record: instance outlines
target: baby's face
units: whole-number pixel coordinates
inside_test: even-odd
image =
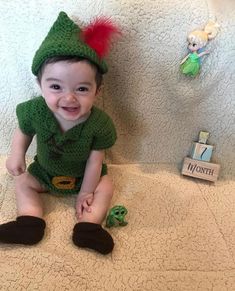
[[[57,116],[61,118],[59,119],[70,121],[77,121],[81,120],[89,114],[98,93],[95,78],[96,74],[95,69],[90,66],[86,61],[82,61],[71,63],[64,61],[60,61],[52,64],[47,64],[43,72],[40,84],[42,94],[48,107]]]

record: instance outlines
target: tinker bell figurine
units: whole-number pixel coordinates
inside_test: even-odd
[[[219,26],[218,24],[212,21],[209,21],[207,25],[205,26],[204,30],[196,30],[190,33],[187,38],[188,42],[188,48],[190,52],[189,53],[182,61],[180,65],[180,70],[183,74],[194,77],[198,74],[200,70],[201,62],[200,58],[204,55],[209,54],[209,51],[205,50],[205,47],[209,40],[213,39],[217,35]]]

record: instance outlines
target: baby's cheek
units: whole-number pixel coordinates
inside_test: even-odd
[[[45,98],[46,103],[48,107],[52,110],[58,107],[58,104],[57,99],[52,96],[51,97],[49,96]]]

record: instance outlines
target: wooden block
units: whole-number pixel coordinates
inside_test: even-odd
[[[193,145],[191,153],[191,158],[194,159],[202,161],[207,161],[209,162],[211,158],[213,149],[213,147],[212,145],[197,143],[199,142],[194,142]]]
[[[184,160],[182,170],[182,174],[185,175],[197,178],[206,180],[211,181],[213,182],[217,180],[218,178],[220,167],[220,165],[218,164],[210,163],[202,161],[196,160],[186,157]]]
[[[207,144],[207,140],[208,140],[210,134],[209,133],[209,132],[204,131],[200,131],[199,134],[199,141],[198,139],[199,143]]]

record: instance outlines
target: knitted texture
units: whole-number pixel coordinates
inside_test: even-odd
[[[46,224],[44,220],[38,217],[30,216],[20,216],[15,220],[17,221],[13,221],[0,225],[0,242],[3,243],[14,243],[19,244],[32,245],[37,243],[43,238],[44,234],[44,230],[46,226]]]
[[[51,28],[48,34],[37,51],[34,57],[32,67],[32,71],[34,75],[38,74],[40,68],[47,59],[58,56],[68,56],[79,57],[87,59],[98,66],[98,67],[103,74],[107,72],[108,68],[104,60],[99,58],[94,50],[87,45],[82,41],[80,37],[81,33],[81,29],[69,18],[65,12],[60,12],[58,17]]]
[[[75,225],[73,231],[72,239],[75,245],[79,247],[85,248],[89,248],[97,251],[103,254],[106,254],[111,253],[114,247],[114,243],[112,238],[110,234],[98,224],[86,222],[80,222]]]
[[[28,169],[47,189],[59,193],[76,193],[80,188],[86,165],[91,150],[100,150],[109,148],[116,142],[116,131],[113,123],[111,119],[106,113],[94,106],[88,119],[84,122],[75,126],[62,134],[58,123],[53,114],[49,109],[44,101],[43,97],[38,97],[22,103],[18,105],[16,111],[20,128],[25,135],[37,135],[37,154],[33,162]],[[51,184],[52,178],[58,176],[68,176],[78,178],[75,190],[57,191]],[[107,172],[106,165],[103,163],[102,172],[102,176]]]

